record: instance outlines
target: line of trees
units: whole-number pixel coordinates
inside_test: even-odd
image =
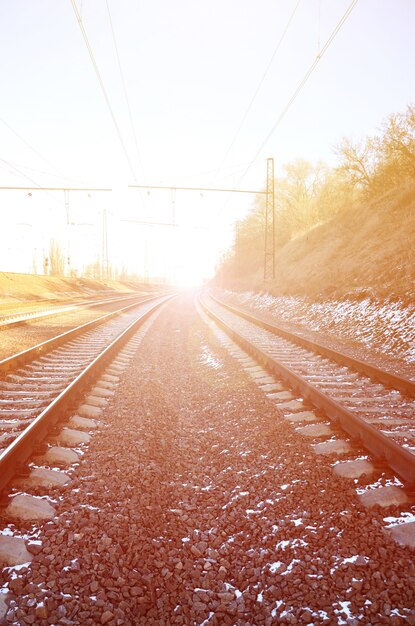
[[[45,255],[43,261],[43,274],[54,276],[63,276],[68,275],[69,271],[71,276],[78,276],[78,271],[73,269],[69,270],[70,260],[66,258],[61,246],[59,242],[54,239],[50,239],[48,255]],[[120,271],[116,270],[110,263],[103,263],[101,258],[98,256],[95,261],[87,265],[82,272],[82,277],[97,279],[127,279],[128,275],[126,268],[124,268]],[[37,274],[36,257],[33,258],[33,272]]]
[[[293,239],[306,233],[317,225],[327,221],[359,202],[373,200],[415,178],[415,106],[409,105],[404,112],[390,115],[382,125],[378,134],[356,142],[344,138],[335,149],[339,161],[337,167],[331,168],[321,162],[314,165],[301,159],[284,166],[284,176],[275,180],[276,199],[275,206],[275,225],[276,247],[280,248]],[[218,268],[217,275],[230,283],[262,269],[264,253],[264,231],[265,209],[263,196],[258,196],[253,207],[245,218],[236,225],[235,245],[224,256]]]

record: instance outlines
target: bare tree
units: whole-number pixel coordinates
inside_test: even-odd
[[[394,162],[395,168],[400,170],[411,178],[415,178],[415,106],[409,105],[404,113],[398,113],[390,115],[383,127],[383,136],[379,143],[379,148],[385,161]]]
[[[372,176],[374,172],[376,159],[375,152],[375,145],[373,140],[369,138],[362,142],[358,143],[353,143],[350,139],[344,138],[336,148],[337,153],[341,159],[339,170],[347,174],[352,185],[360,188],[367,189],[370,187]]]
[[[277,198],[276,224],[278,233],[283,234],[284,240],[294,237],[310,229],[318,220],[318,207],[316,202],[327,175],[327,167],[321,163],[314,165],[304,160],[300,159],[284,166],[286,175],[276,182]]]
[[[51,275],[64,275],[65,260],[64,255],[61,248],[59,243],[55,239],[50,240],[49,253],[49,270]]]

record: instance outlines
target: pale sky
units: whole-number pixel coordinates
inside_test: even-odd
[[[230,150],[235,134],[298,0],[194,0],[108,1],[139,148],[138,158],[117,63],[106,0],[78,0],[77,6],[138,183],[142,184],[262,189],[265,182],[265,157],[274,157],[277,174],[283,163],[299,158],[336,164],[333,147],[345,135],[356,139],[376,131],[387,116],[414,102],[415,30],[415,2],[411,0],[359,0],[305,86],[245,177],[241,178],[308,69],[350,4],[349,0],[301,0],[250,111]],[[31,271],[34,253],[40,270],[42,255],[52,237],[59,238],[65,251],[69,243],[73,267],[88,263],[100,252],[102,209],[108,209],[109,253],[111,263],[142,273],[146,264],[151,274],[166,274],[188,280],[210,273],[219,253],[231,239],[233,224],[255,201],[250,195],[154,191],[149,194],[127,188],[135,181],[101,91],[70,0],[0,0],[0,54],[1,62],[0,135],[0,185],[31,186],[27,177],[41,186],[101,186],[114,188],[111,194],[70,193],[70,220],[74,225],[67,227],[62,192],[49,195],[39,192],[1,191],[0,270]],[[173,210],[179,227],[145,227],[120,220],[172,221]],[[33,151],[8,128],[10,127],[43,157]]]

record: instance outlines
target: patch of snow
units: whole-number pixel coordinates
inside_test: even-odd
[[[342,565],[350,563],[355,563],[358,558],[361,562],[363,560],[365,564],[369,562],[369,557],[361,555],[353,555],[350,557],[343,558],[337,557],[334,566],[330,569],[330,573],[332,576],[334,572]]]
[[[415,513],[409,512],[402,512],[399,517],[395,517],[391,516],[383,518],[388,525],[385,527],[390,528],[399,525],[407,523],[415,522]]]
[[[269,565],[270,574],[271,573],[275,573],[283,564],[283,562],[279,561],[277,561]]]
[[[9,578],[14,579],[18,577],[18,572],[24,568],[29,568],[30,566],[30,561],[25,563],[7,567],[3,570],[7,571]]]
[[[300,563],[301,561],[298,559],[293,559],[284,572],[281,573],[282,576],[284,576],[290,573],[293,569],[296,563]]]
[[[329,620],[329,616],[327,612],[323,610],[319,610],[315,612],[314,615],[316,615],[323,621],[327,621]]]
[[[219,361],[208,347],[207,345],[203,344],[202,347],[202,354],[200,358],[200,362],[209,367],[213,369],[219,369],[223,367],[223,363]]]
[[[371,490],[374,490],[386,486],[390,486],[403,487],[403,483],[396,477],[392,479],[388,479],[384,480],[381,479],[362,488],[356,488],[356,492],[359,496]]]
[[[334,612],[338,615],[339,619],[338,623],[342,625],[344,624],[348,624],[351,619],[353,619],[353,615],[351,611],[350,610],[349,605],[352,603],[349,601],[339,601],[338,604],[340,605],[341,609],[334,609]],[[343,619],[340,613],[344,613],[346,615],[346,619]]]
[[[276,603],[275,607],[272,609],[271,614],[272,617],[276,617],[277,615],[277,611],[284,603],[284,601],[282,600],[277,600]]]
[[[354,563],[358,559],[359,555],[353,555],[353,556],[345,558],[344,558],[342,562],[345,563]],[[367,563],[369,561],[368,557],[362,557],[364,558]]]
[[[339,337],[345,339],[357,340],[365,346],[391,355],[410,363],[415,361],[415,353],[414,342],[410,339],[414,336],[407,330],[413,328],[414,306],[409,306],[399,301],[395,302],[378,300],[367,297],[362,300],[356,300],[351,298],[340,300],[312,301],[306,297],[292,296],[272,296],[265,294],[258,295],[251,292],[237,293],[229,291],[227,295],[238,302],[258,310],[268,312],[282,320],[302,325],[309,329],[329,334],[333,333]]]

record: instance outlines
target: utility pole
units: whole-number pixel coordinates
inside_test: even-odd
[[[148,257],[148,244],[147,235],[144,242],[144,283],[147,284],[149,283],[149,278]]]
[[[69,190],[64,188],[64,200],[66,216],[66,225],[67,237],[66,262],[65,264],[67,269],[66,273],[69,277],[71,274],[71,262],[70,237],[71,233],[70,228],[69,203]],[[64,272],[65,274],[65,269]]]
[[[236,273],[239,278],[240,266],[241,257],[240,234],[240,224],[239,220],[236,220],[235,225],[235,257]]]
[[[107,224],[107,210],[103,208],[102,219],[102,239],[101,262],[101,279],[109,279],[109,268],[108,247]]]
[[[274,192],[274,158],[267,158],[267,165],[266,198],[265,223],[264,258],[264,282],[274,280],[275,276],[275,234],[274,217],[275,213]]]

